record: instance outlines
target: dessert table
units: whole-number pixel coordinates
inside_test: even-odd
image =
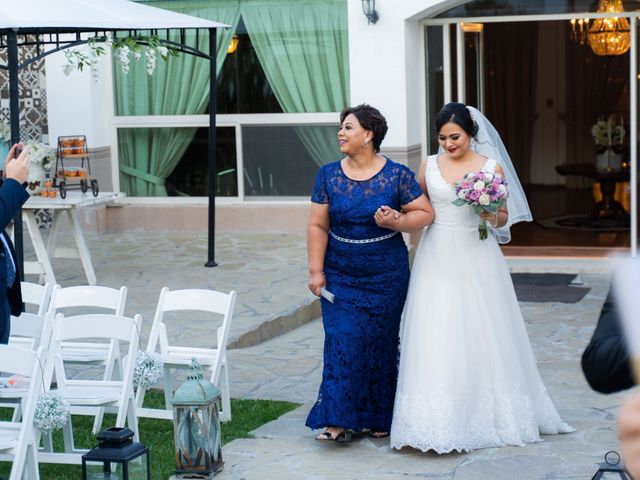
[[[109,203],[120,197],[124,197],[124,193],[102,192],[95,196],[90,192],[69,191],[65,199],[58,197],[52,197],[31,196],[23,206],[23,218],[36,254],[37,261],[24,261],[24,274],[39,274],[41,282],[43,275],[45,281],[54,284],[56,283],[55,277],[51,263],[51,258],[80,258],[89,285],[96,285],[97,281],[90,254],[76,212],[80,208]],[[62,211],[66,214],[70,222],[75,242],[75,247],[56,247]],[[41,209],[51,210],[52,222],[47,241],[46,246],[36,221],[36,212]]]

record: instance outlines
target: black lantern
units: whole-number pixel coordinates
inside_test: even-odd
[[[362,6],[364,15],[367,17],[369,24],[373,23],[374,24],[378,21],[379,15],[375,8],[375,0],[362,0]]]
[[[610,451],[605,454],[605,462],[601,463],[598,470],[592,478],[591,480],[608,479],[613,479],[615,478],[625,480],[632,480],[631,476],[629,475],[621,461],[620,455],[614,451]]]
[[[110,428],[97,435],[99,444],[82,456],[82,480],[151,480],[148,448],[144,445],[133,441],[134,432],[127,428]]]

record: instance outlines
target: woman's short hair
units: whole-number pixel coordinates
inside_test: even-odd
[[[387,122],[385,118],[378,109],[366,104],[362,104],[354,107],[347,107],[340,113],[340,122],[343,123],[345,118],[352,113],[364,129],[372,132],[373,136],[372,141],[375,152],[380,152],[380,146],[388,130]]]
[[[472,138],[476,138],[478,131],[478,126],[473,119],[467,106],[461,103],[452,102],[445,105],[437,115],[435,121],[436,133],[439,133],[443,126],[448,123],[454,123],[460,127]]]

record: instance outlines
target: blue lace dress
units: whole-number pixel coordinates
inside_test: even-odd
[[[311,200],[316,203],[329,204],[330,230],[324,263],[327,290],[335,295],[335,304],[321,299],[323,323],[325,332],[323,377],[317,400],[307,418],[306,425],[311,428],[335,426],[356,430],[369,429],[377,431],[390,431],[397,378],[399,325],[407,290],[409,277],[408,252],[401,234],[376,226],[373,213],[383,204],[398,210],[420,196],[422,192],[411,171],[406,167],[388,159],[382,169],[370,179],[361,181],[352,180],[344,174],[339,161],[323,166],[317,174]]]

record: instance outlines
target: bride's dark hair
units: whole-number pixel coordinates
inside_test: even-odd
[[[445,105],[437,115],[435,120],[436,132],[438,134],[444,125],[451,122],[461,127],[470,137],[475,138],[478,132],[478,126],[473,119],[469,110],[465,104],[453,102]]]

